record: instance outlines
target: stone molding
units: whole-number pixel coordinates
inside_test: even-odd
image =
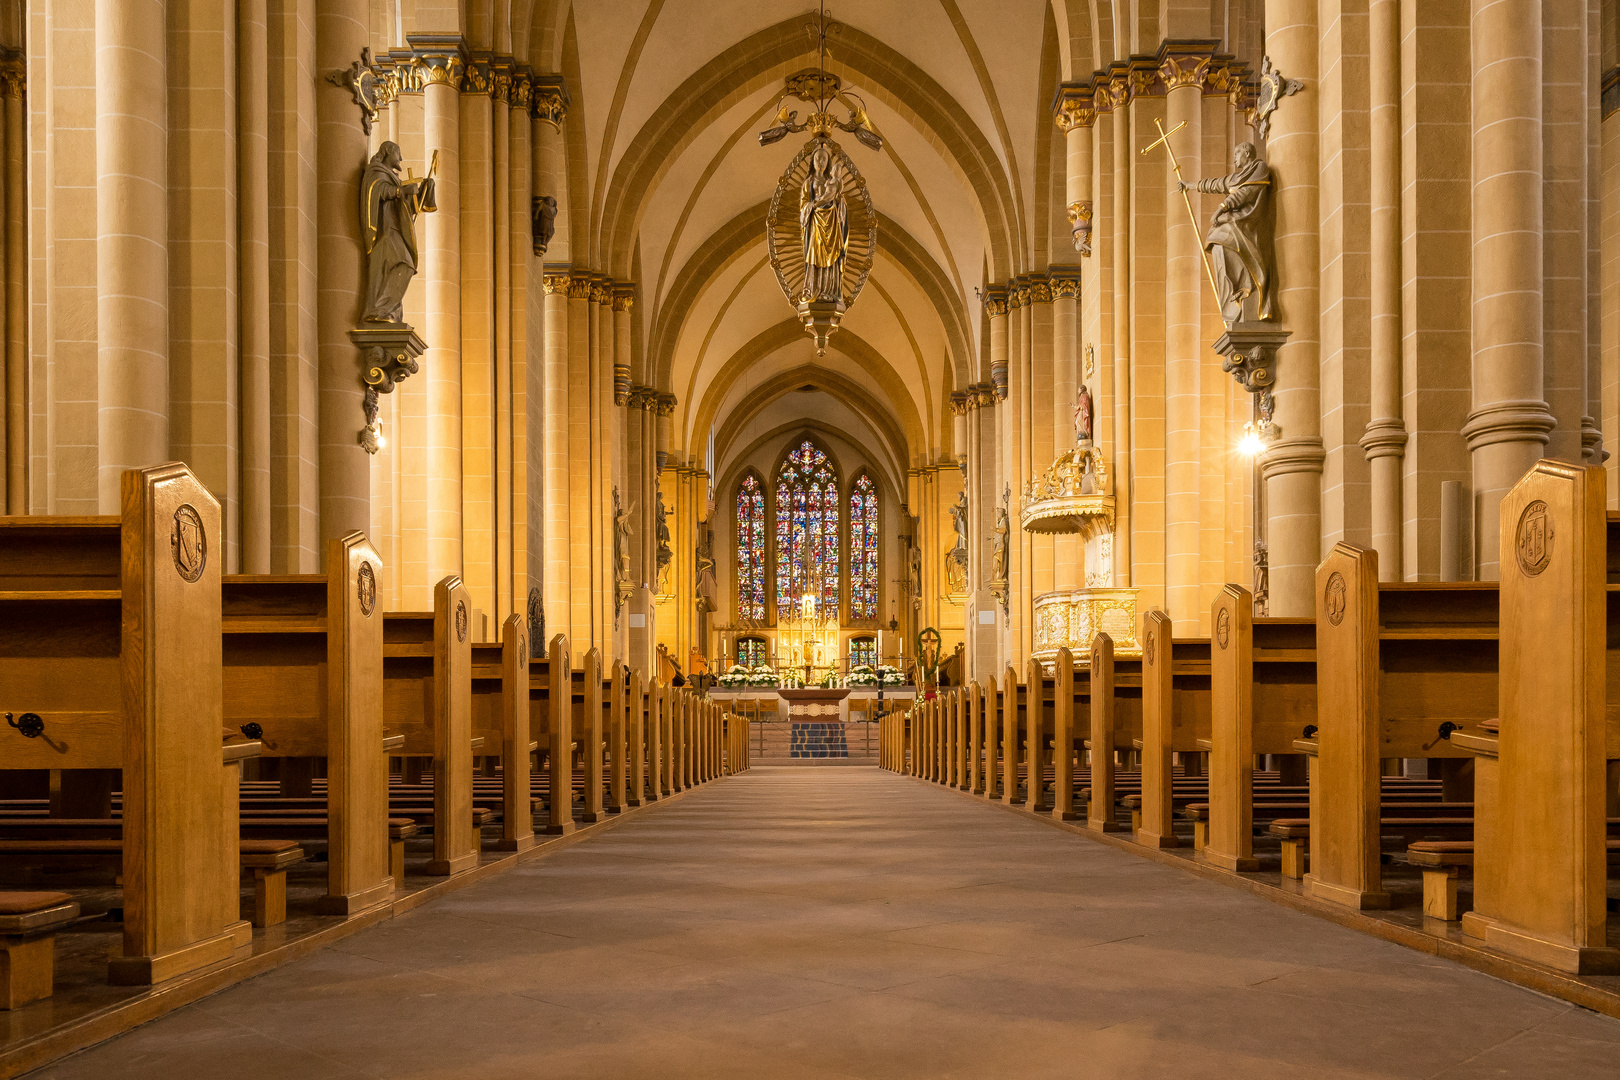
[[[596,275],[588,271],[576,271],[570,275],[568,294],[570,300],[590,300],[595,283]]]
[[[953,416],[966,416],[970,406],[970,396],[968,392],[959,391],[950,393],[948,399],[949,407]]]
[[[1402,419],[1397,417],[1374,420],[1369,423],[1359,443],[1369,461],[1384,457],[1402,457],[1409,438]]]
[[[616,312],[629,312],[634,304],[636,292],[635,282],[621,281],[612,283],[612,310]]]
[[[1276,476],[1294,473],[1322,474],[1327,454],[1320,436],[1294,439],[1280,439],[1269,444],[1261,459],[1262,478],[1268,480]]]
[[[1215,52],[1221,42],[1213,39],[1165,39],[1155,54],[1136,54],[1094,72],[1089,79],[1061,83],[1051,106],[1056,126],[1064,132],[1093,125],[1097,114],[1123,108],[1136,97],[1163,97],[1172,89],[1197,85],[1204,96],[1226,97],[1233,107],[1252,117],[1259,87],[1258,76],[1247,64],[1231,55]]]
[[[1484,446],[1507,442],[1533,442],[1545,445],[1556,422],[1545,401],[1538,399],[1510,399],[1495,402],[1471,411],[1461,430],[1470,453]]]

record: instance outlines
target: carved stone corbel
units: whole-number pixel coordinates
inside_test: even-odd
[[[348,331],[351,340],[361,351],[361,379],[366,389],[363,407],[366,424],[359,434],[359,442],[368,453],[375,454],[381,446],[381,431],[378,419],[380,408],[379,394],[392,392],[399,382],[420,370],[418,359],[426,350],[425,342],[409,325],[374,323]]]

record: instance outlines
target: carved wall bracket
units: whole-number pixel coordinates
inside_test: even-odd
[[[361,124],[364,134],[370,136],[379,106],[377,76],[369,47],[363,47],[359,59],[353,62],[349,68],[333,71],[327,74],[326,81],[330,84],[348,89],[361,113]]]
[[[1222,370],[1233,375],[1246,391],[1260,396],[1262,412],[1268,417],[1271,413],[1277,353],[1290,335],[1289,331],[1277,329],[1274,324],[1239,322],[1232,325],[1214,344],[1213,348],[1222,358]]]
[[[363,411],[366,422],[357,439],[368,453],[375,454],[381,446],[380,409],[379,394],[392,392],[399,382],[420,370],[418,359],[426,350],[425,343],[412,327],[402,324],[370,324],[349,331],[350,339],[361,351],[361,381],[365,388]]]

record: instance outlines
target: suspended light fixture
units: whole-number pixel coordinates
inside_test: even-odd
[[[769,146],[792,134],[809,131],[813,136],[783,173],[769,209],[767,236],[768,256],[784,293],[815,342],[817,356],[824,355],[827,342],[862,289],[873,265],[876,242],[876,215],[864,179],[830,133],[834,128],[850,133],[870,149],[881,150],[884,142],[871,123],[861,98],[842,89],[838,77],[825,71],[828,27],[824,2],[817,27],[818,65],[789,77],[779,98],[775,125],[759,134],[760,145]],[[791,98],[815,107],[807,121],[799,123]],[[835,101],[849,110],[849,120],[839,120],[828,110]]]

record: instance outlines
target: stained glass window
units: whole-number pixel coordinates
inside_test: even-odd
[[[801,598],[807,594],[815,598],[817,617],[837,617],[839,608],[840,530],[838,479],[827,456],[807,439],[785,458],[777,474],[775,499],[776,521],[776,596],[779,619],[801,607]]]
[[[751,637],[737,639],[736,646],[736,663],[750,668],[765,664],[767,660],[766,642],[763,638]]]
[[[737,538],[737,615],[741,619],[763,620],[765,616],[766,580],[766,545],[764,492],[758,477],[749,473],[739,485],[736,508]]]
[[[849,658],[851,667],[862,665],[875,666],[878,662],[875,639],[870,637],[852,638],[849,643]]]
[[[849,520],[850,546],[849,558],[850,616],[852,620],[876,619],[878,615],[879,572],[878,567],[878,518],[877,489],[869,475],[863,473],[856,481],[850,492]]]

